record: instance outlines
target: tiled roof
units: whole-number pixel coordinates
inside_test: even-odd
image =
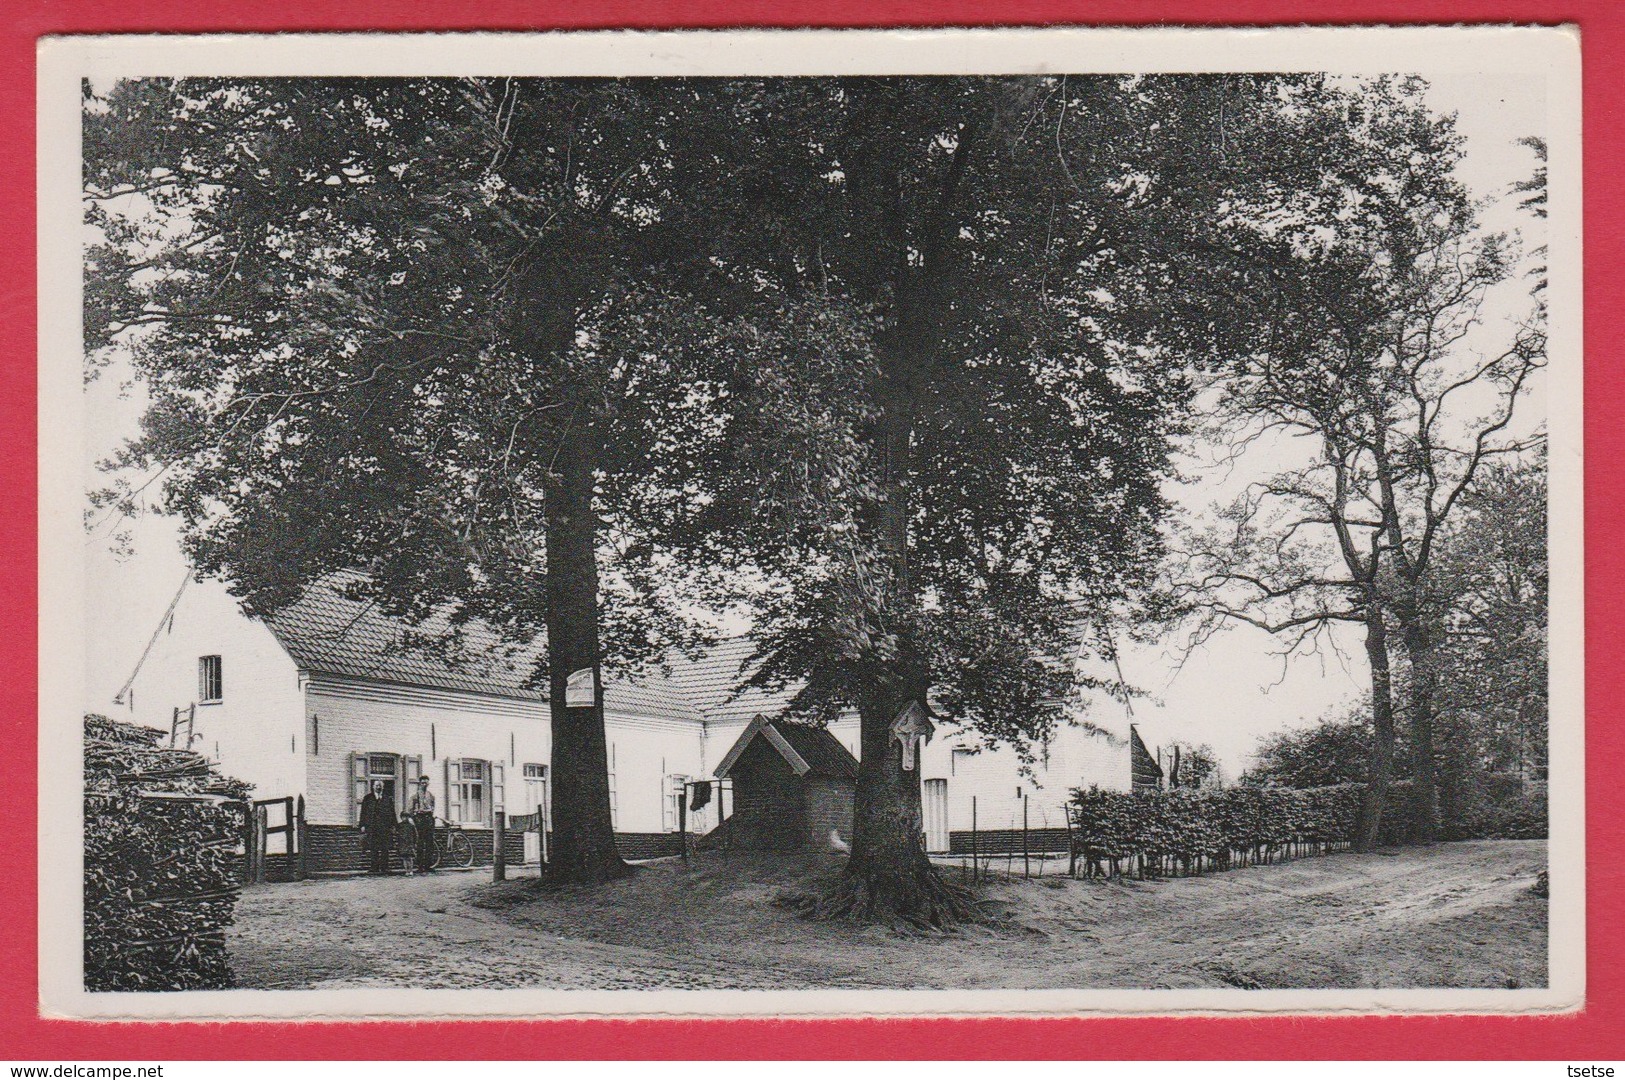
[[[695,661],[678,656],[671,662],[671,678],[687,701],[709,722],[748,721],[758,714],[776,715],[790,700],[796,687],[773,693],[753,688],[738,691],[753,669],[750,660],[757,646],[756,640],[746,637],[735,637],[720,642]]]
[[[857,778],[858,761],[825,727],[795,722],[775,721],[772,726],[808,764],[811,772],[823,775],[851,779]]]
[[[467,623],[453,632],[443,617],[415,627],[380,610],[375,604],[348,596],[344,591],[356,579],[341,574],[315,583],[294,603],[266,620],[270,629],[299,666],[309,671],[416,685],[455,689],[530,700],[547,701],[548,687],[531,682],[541,653],[541,645],[517,646],[504,642],[496,632],[480,623]]]
[[[826,728],[816,725],[769,719],[765,714],[758,714],[743,730],[718,765],[715,775],[722,779],[728,777],[738,762],[759,737],[799,776],[814,774],[839,778],[856,779],[858,767],[857,759]]]
[[[340,574],[312,585],[300,600],[266,620],[271,630],[301,668],[315,672],[546,702],[548,686],[533,679],[545,649],[540,642],[517,646],[504,641],[493,629],[473,621],[453,631],[444,617],[416,627],[381,611],[375,604],[345,595],[355,577]],[[749,638],[730,638],[694,660],[678,654],[636,676],[606,680],[605,710],[613,713],[710,722],[746,721],[758,713],[777,714],[794,690],[775,693],[751,690],[732,697],[749,672],[747,664],[756,644]]]

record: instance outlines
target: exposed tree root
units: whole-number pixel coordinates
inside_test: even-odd
[[[634,873],[638,868],[623,861],[617,860],[611,863],[596,863],[587,867],[567,867],[557,864],[548,864],[543,867],[539,880],[542,885],[549,888],[571,885],[598,885],[625,878]]]
[[[801,888],[781,892],[775,903],[810,919],[821,921],[846,921],[883,925],[899,931],[947,931],[979,917],[972,890],[947,880],[928,864],[905,874],[864,873],[849,866],[840,872]]]

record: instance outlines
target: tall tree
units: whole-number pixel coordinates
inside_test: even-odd
[[[151,395],[141,434],[115,464],[161,477],[164,507],[180,516],[194,567],[226,578],[251,611],[272,611],[333,570],[364,570],[358,592],[412,619],[450,611],[452,627],[477,618],[522,641],[545,633],[555,784],[553,875],[591,882],[624,872],[611,835],[600,667],[653,656],[687,630],[649,537],[692,501],[689,449],[704,442],[709,323],[691,294],[704,285],[714,222],[703,206],[739,127],[735,95],[697,92],[682,80],[134,80],[86,103],[86,214],[103,239],[90,255],[86,331],[92,358],[126,348]],[[589,705],[566,699],[566,679],[590,671]],[[116,485],[102,496],[116,509],[138,493]]]
[[[762,273],[762,332],[795,341],[792,319],[823,329],[740,380],[713,519],[730,523],[704,534],[713,557],[764,572],[755,600],[765,635],[758,682],[802,685],[792,707],[819,716],[854,707],[861,717],[862,756],[853,854],[832,889],[808,903],[815,913],[940,927],[964,915],[964,898],[933,871],[920,845],[920,790],[911,750],[892,725],[914,705],[1019,750],[1048,735],[1085,679],[1073,664],[1080,620],[1097,625],[1140,598],[1156,566],[1167,448],[1189,390],[1188,372],[1246,347],[1260,328],[1252,308],[1234,303],[1259,235],[1237,221],[1318,187],[1323,171],[1342,157],[1342,99],[1318,80],[1053,78],[1033,79],[885,79],[807,83],[787,93],[778,110],[824,188],[791,219],[761,207],[787,251]]]
[[[1448,526],[1439,545],[1431,590],[1438,609],[1433,621],[1441,628],[1442,678],[1439,690],[1441,760],[1460,780],[1442,788],[1441,823],[1458,827],[1471,819],[1476,776],[1485,773],[1513,774],[1527,783],[1544,782],[1547,756],[1548,714],[1547,612],[1548,599],[1546,462],[1542,452],[1491,465],[1464,497],[1460,516]]]
[[[1404,660],[1401,682],[1423,838],[1437,827],[1437,774],[1432,731],[1440,658],[1427,598],[1437,537],[1487,461],[1521,450],[1525,440],[1512,434],[1514,409],[1543,361],[1542,312],[1503,329],[1502,344],[1483,352],[1484,308],[1511,268],[1506,237],[1484,233],[1454,169],[1462,151],[1450,118],[1431,115],[1417,83],[1380,80],[1362,94],[1356,130],[1365,149],[1342,180],[1349,211],[1318,223],[1324,234],[1295,253],[1299,272],[1266,301],[1286,329],[1231,367],[1216,400],[1238,454],[1263,437],[1293,435],[1314,448],[1307,462],[1253,485],[1226,511],[1226,533],[1198,544],[1186,578],[1206,615],[1245,621],[1287,636],[1289,650],[1303,646],[1333,622],[1361,623],[1371,675],[1374,737],[1364,843],[1376,835],[1394,741],[1395,651]]]
[[[1220,782],[1218,761],[1212,746],[1206,743],[1196,744],[1174,742],[1167,747],[1170,756],[1168,773],[1170,787],[1191,788],[1201,788],[1211,779],[1216,784]]]

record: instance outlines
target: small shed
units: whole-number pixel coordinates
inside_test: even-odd
[[[851,843],[858,764],[856,758],[824,727],[801,723],[770,720],[758,714],[745,729],[715,771],[718,778],[732,780],[733,812],[723,827],[729,832],[725,842],[734,849],[769,851],[828,851],[832,832]]]

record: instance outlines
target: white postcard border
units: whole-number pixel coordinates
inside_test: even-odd
[[[1550,1012],[1580,1008],[1585,986],[1584,686],[1579,39],[1574,28],[1500,27],[584,32],[517,34],[118,36],[45,38],[39,51],[39,517],[40,539],[39,863],[41,1011],[46,1016],[115,1019],[552,1018],[600,1016],[958,1016]],[[1525,73],[1547,77],[1551,334],[1548,379],[1551,479],[1550,774],[1564,780],[1551,786],[1549,986],[1514,990],[623,991],[467,990],[220,991],[171,993],[87,993],[82,987],[82,747],[77,695],[53,690],[83,685],[86,604],[79,499],[86,484],[81,396],[80,79],[156,75],[747,75],[1287,71],[1354,73]]]

